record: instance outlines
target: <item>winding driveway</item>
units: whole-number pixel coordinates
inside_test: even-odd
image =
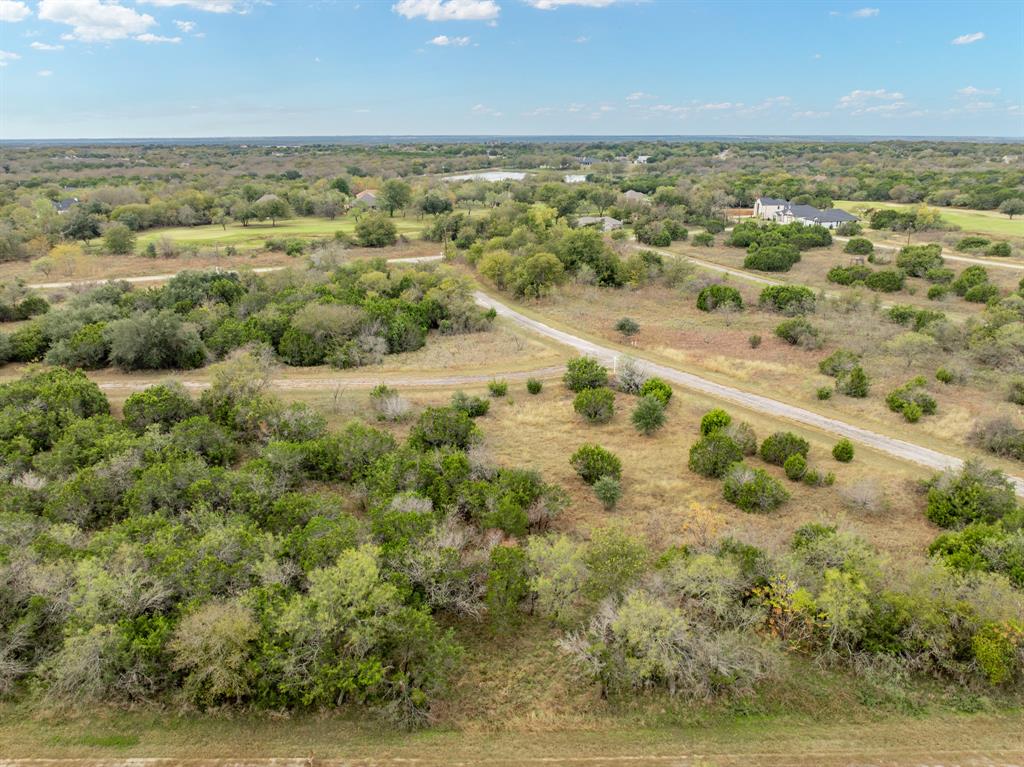
[[[886,454],[936,470],[955,469],[963,465],[961,458],[892,437],[765,396],[748,392],[639,357],[649,372],[677,385],[759,412],[847,438]],[[606,364],[613,366],[621,355],[618,351],[556,328],[520,313],[483,291],[475,291],[474,296],[478,304],[495,310],[498,316],[537,334],[554,340],[580,353],[592,356]],[[371,385],[381,382],[381,375],[372,379],[313,379],[276,382],[277,388],[304,389],[346,385]],[[493,378],[492,373],[466,376],[447,376],[427,379],[388,377],[389,382],[410,385],[457,385],[479,383]],[[127,278],[128,283],[150,282],[170,279],[173,275]],[[557,371],[561,368],[548,368],[543,371],[510,373],[506,376],[516,378]],[[411,262],[435,261],[442,259],[440,255],[393,260]],[[79,282],[32,285],[37,288],[70,288]],[[1024,478],[1009,476],[1019,495],[1024,495]],[[111,383],[104,382],[105,389],[144,385],[140,382]],[[266,267],[253,270],[259,272],[275,271],[287,267]],[[187,386],[202,387],[202,382],[186,382]]]

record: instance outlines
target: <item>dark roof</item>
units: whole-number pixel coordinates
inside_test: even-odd
[[[758,200],[763,205],[785,205],[789,203],[786,200],[767,197],[759,197]]]
[[[840,209],[833,208],[822,210],[810,205],[792,204],[787,204],[786,211],[795,217],[820,223],[839,223],[857,221],[856,217]]]

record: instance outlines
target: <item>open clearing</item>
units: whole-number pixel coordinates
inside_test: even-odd
[[[139,237],[137,242],[140,249],[165,237],[181,245],[213,246],[224,245],[262,248],[267,239],[296,239],[332,238],[338,231],[350,236],[354,233],[357,219],[353,214],[333,219],[310,217],[282,220],[273,225],[268,222],[251,222],[245,226],[237,222],[231,223],[224,227],[218,224],[188,227],[184,226],[149,230]],[[423,230],[425,220],[397,215],[391,219],[400,235],[415,235]]]
[[[971,210],[941,207],[936,209],[940,212],[942,220],[959,227],[964,232],[970,232],[1008,237],[1024,238],[1024,218],[1011,219],[995,210]],[[859,216],[863,216],[863,211],[874,208],[888,208],[897,209],[913,207],[906,203],[862,201],[836,200],[833,205]]]

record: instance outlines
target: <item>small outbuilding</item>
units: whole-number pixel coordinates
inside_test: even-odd
[[[591,227],[600,228],[603,232],[607,232],[621,229],[623,225],[622,221],[609,216],[583,216],[576,219],[576,226],[581,228],[584,227]]]

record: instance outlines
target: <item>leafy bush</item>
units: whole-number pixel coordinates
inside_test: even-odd
[[[849,439],[843,438],[838,441],[834,446],[832,450],[832,454],[835,460],[845,463],[851,462],[854,456],[854,445]]]
[[[930,270],[940,268],[945,264],[941,254],[941,246],[934,243],[923,245],[909,245],[902,248],[899,252],[896,259],[896,266],[905,273],[917,277],[924,277]]]
[[[838,266],[831,268],[827,274],[827,279],[831,282],[842,285],[847,286],[860,282],[864,282],[873,272],[869,267],[860,265],[852,266]]]
[[[585,389],[603,387],[608,385],[608,372],[606,368],[598,363],[596,359],[590,357],[580,356],[569,360],[566,365],[566,371],[563,380],[567,388],[574,392],[580,392]]]
[[[936,371],[935,376],[936,380],[947,385],[952,383],[956,380],[956,376],[953,372],[946,368],[940,368]]]
[[[1003,241],[994,243],[985,250],[985,255],[991,257],[1010,257],[1012,254],[1011,243]]]
[[[662,379],[657,377],[651,377],[646,379],[640,387],[639,392],[639,396],[644,397],[652,397],[659,400],[665,406],[667,406],[672,396],[673,391],[670,385]]]
[[[574,397],[573,406],[576,413],[582,416],[591,423],[607,423],[614,416],[614,393],[610,388],[604,387],[583,389]]]
[[[371,213],[362,217],[355,225],[355,234],[358,244],[363,247],[371,247],[375,248],[393,245],[397,242],[397,230],[394,224],[388,217],[381,213]]]
[[[727,472],[723,486],[723,496],[729,502],[748,512],[755,513],[766,513],[775,509],[789,499],[789,494],[778,481],[762,470],[752,468],[741,462],[733,465]]]
[[[459,449],[465,449],[478,439],[479,432],[473,421],[466,412],[450,407],[429,407],[421,415],[409,435],[410,444],[421,449],[452,447]]]
[[[775,432],[762,442],[760,452],[762,459],[768,463],[782,467],[790,456],[798,454],[806,458],[810,447],[806,440],[790,432]]]
[[[706,436],[729,426],[732,421],[731,415],[723,409],[716,408],[709,411],[702,416],[700,427],[700,431],[703,436]]]
[[[124,423],[139,433],[144,432],[150,425],[158,424],[162,430],[168,430],[175,424],[198,414],[198,407],[191,397],[181,384],[174,382],[149,387],[142,391],[134,393],[128,397],[123,406]]]
[[[697,232],[692,239],[692,244],[701,247],[714,247],[715,239],[712,233],[706,232]]]
[[[962,271],[958,277],[952,282],[951,287],[958,296],[965,296],[970,289],[989,282],[987,270],[983,266],[977,265],[973,265],[968,267]]]
[[[518,623],[521,614],[520,605],[529,595],[529,586],[526,554],[523,549],[515,546],[496,546],[491,549],[488,563],[485,601],[489,620],[492,626],[498,628],[507,628]]]
[[[845,395],[856,398],[866,398],[870,392],[870,379],[862,367],[857,365],[847,373],[840,376],[837,380],[836,390]]]
[[[819,401],[823,401],[831,399],[833,391],[832,387],[824,386],[817,389],[815,393],[816,397]]]
[[[1011,418],[997,416],[978,422],[972,430],[969,437],[970,441],[988,452],[1003,457],[1019,460],[1024,460],[1024,429],[1019,428]]]
[[[838,349],[827,357],[819,362],[819,371],[823,374],[832,377],[837,378],[848,373],[858,366],[860,361],[860,355],[852,351],[844,349]]]
[[[998,298],[1000,294],[999,288],[995,285],[991,283],[984,283],[974,286],[968,289],[963,296],[966,301],[974,303],[986,303],[993,299]]]
[[[456,410],[463,412],[471,418],[481,417],[489,413],[490,401],[482,397],[472,396],[468,395],[461,391],[456,391],[451,398],[451,407]]]
[[[607,476],[617,479],[621,479],[621,462],[616,455],[597,444],[584,444],[570,457],[570,464],[585,483],[593,485],[601,477]]]
[[[113,321],[107,325],[105,333],[110,347],[109,356],[110,362],[126,371],[148,369],[187,369],[199,367],[206,362],[206,351],[196,326],[184,321],[176,314],[167,310],[144,312],[129,318]]]
[[[783,245],[770,245],[762,246],[752,245],[743,263],[743,268],[767,272],[788,272],[794,264],[800,261],[800,252],[795,246],[782,244]]]
[[[622,493],[621,484],[619,480],[609,475],[604,475],[597,480],[592,486],[596,497],[602,504],[606,511],[611,511],[615,509],[621,497]]]
[[[933,477],[928,484],[926,517],[931,521],[943,528],[961,528],[974,522],[995,523],[1018,509],[1014,487],[1000,470],[986,468],[979,461],[969,460],[957,471],[950,469]]]
[[[860,255],[868,255],[874,253],[874,248],[873,243],[869,239],[862,237],[853,237],[848,241],[844,247],[844,252],[849,254]]]
[[[752,349],[756,349],[761,345],[762,339],[761,335],[757,334],[754,334],[749,337],[748,341],[749,345]]]
[[[950,286],[943,284],[937,284],[930,287],[929,288],[926,295],[929,300],[941,300],[951,292]]]
[[[718,478],[724,476],[732,464],[742,460],[744,451],[730,438],[721,432],[714,432],[703,437],[691,446],[689,453],[688,468],[701,476]]]
[[[666,422],[665,406],[660,399],[652,396],[645,396],[640,398],[632,414],[631,419],[636,430],[644,435],[649,436],[662,428]]]
[[[530,377],[532,378],[527,379],[526,386],[528,393],[532,395],[536,395],[541,393],[544,384],[538,379]]]
[[[702,289],[698,295],[697,302],[697,308],[702,311],[709,312],[723,306],[730,306],[736,309],[743,309],[742,297],[738,290],[732,287],[720,284],[712,284]]]
[[[808,466],[806,458],[802,455],[798,453],[788,457],[783,464],[784,471],[788,479],[795,481],[800,481],[808,471]]]
[[[990,240],[984,237],[971,235],[963,238],[959,240],[956,246],[956,251],[964,252],[984,248],[990,244]]]
[[[807,348],[816,348],[820,344],[819,337],[819,331],[806,319],[802,317],[794,317],[779,324],[775,330],[775,335],[790,344],[803,346]]]
[[[758,446],[757,443],[756,435],[752,427],[748,424],[744,422],[732,422],[722,429],[723,434],[733,440],[745,456],[756,455]]]
[[[639,332],[640,328],[639,324],[634,320],[628,317],[624,317],[616,322],[615,329],[621,334],[626,337],[630,337]]]
[[[865,286],[874,291],[883,292],[896,292],[902,290],[904,286],[904,272],[896,270],[880,270],[872,273],[865,278],[864,282]]]
[[[805,286],[793,285],[773,285],[765,288],[760,292],[759,304],[775,311],[791,315],[802,314],[813,312],[815,305],[815,296],[813,291]]]
[[[488,383],[488,391],[491,397],[499,398],[507,395],[508,389],[508,385],[506,381],[493,380]]]
[[[892,412],[901,412],[908,421],[915,422],[923,415],[931,415],[936,412],[937,404],[934,398],[930,396],[926,390],[927,382],[925,378],[919,376],[889,393],[886,398],[886,404]]]

